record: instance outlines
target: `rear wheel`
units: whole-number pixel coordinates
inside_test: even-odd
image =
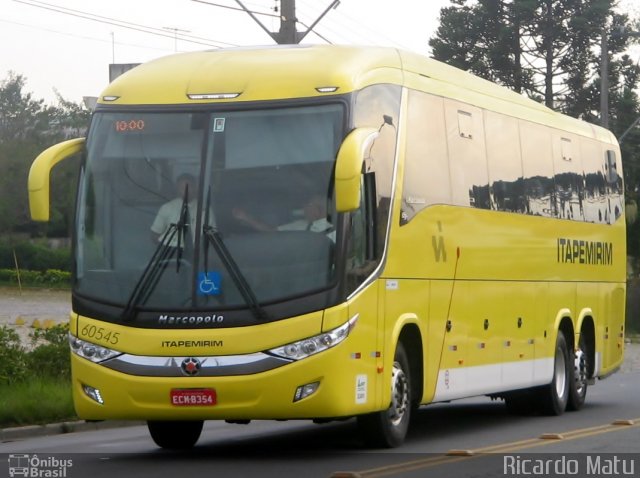
[[[203,420],[198,421],[148,421],[148,428],[151,436],[154,441],[159,447],[167,449],[187,449],[192,448],[199,439],[203,426]]]
[[[540,389],[540,401],[541,411],[548,415],[561,415],[566,409],[569,397],[571,377],[572,377],[573,362],[570,357],[566,340],[563,332],[559,330],[556,342],[554,361],[554,372],[552,381],[549,385],[545,386]]]
[[[411,411],[411,381],[408,358],[402,344],[399,343],[395,352],[391,383],[391,404],[387,410],[364,415],[358,417],[358,424],[365,442],[368,446],[388,448],[399,446],[403,443],[409,426]]]
[[[589,367],[588,358],[588,351],[584,333],[580,333],[579,345],[574,355],[573,367],[570,380],[569,397],[566,409],[576,411],[581,409],[585,402],[588,382]]]

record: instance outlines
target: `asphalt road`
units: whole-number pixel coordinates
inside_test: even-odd
[[[527,416],[510,416],[501,402],[480,398],[424,407],[417,413],[405,446],[391,450],[368,450],[363,448],[353,420],[316,426],[307,422],[253,422],[248,425],[233,425],[220,422],[208,422],[196,447],[188,452],[168,452],[158,449],[149,437],[145,426],[138,426],[20,440],[0,444],[0,477],[25,454],[44,471],[60,470],[64,475],[40,474],[44,476],[125,478],[132,477],[300,477],[308,478],[338,476],[369,477],[397,476],[408,477],[468,477],[531,476],[520,472],[532,471],[536,460],[544,460],[551,471],[565,471],[559,474],[542,474],[546,476],[565,476],[577,470],[580,476],[622,476],[633,467],[633,476],[640,474],[640,370],[615,375],[589,388],[586,406],[579,412],[568,412],[559,417]],[[349,473],[336,476],[339,471]]]

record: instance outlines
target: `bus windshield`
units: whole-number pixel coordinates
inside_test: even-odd
[[[77,213],[75,292],[83,297],[133,310],[205,310],[258,306],[326,289],[334,283],[337,235],[341,233],[334,208],[332,180],[335,157],[345,131],[344,104],[330,104],[248,110],[172,112],[127,111],[123,112],[96,112],[88,138],[86,162],[82,170]]]

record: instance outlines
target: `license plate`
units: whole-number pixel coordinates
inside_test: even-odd
[[[214,406],[217,402],[217,397],[215,389],[171,389],[170,396],[171,404],[175,406]]]

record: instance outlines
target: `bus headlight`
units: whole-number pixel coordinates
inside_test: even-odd
[[[359,313],[342,325],[328,332],[321,334],[269,350],[268,353],[284,358],[292,360],[300,360],[324,351],[335,346],[346,339],[350,332],[354,328],[359,317]]]
[[[93,362],[98,363],[122,354],[122,353],[99,345],[82,340],[69,333],[68,339],[71,351],[77,355]]]

